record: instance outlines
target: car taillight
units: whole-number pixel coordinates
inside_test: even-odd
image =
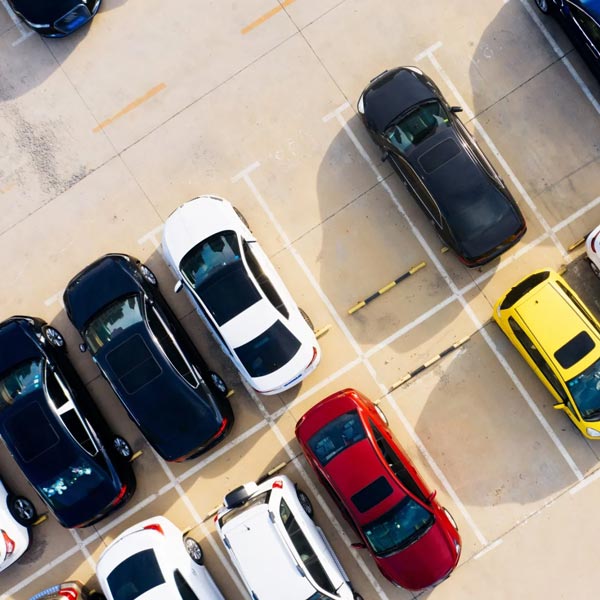
[[[15,543],[8,535],[4,530],[0,530],[5,542],[6,546],[6,557],[11,556],[15,549]]]
[[[272,485],[272,488],[275,489],[279,489],[283,488],[283,481],[281,480],[275,480]]]
[[[219,437],[223,432],[226,428],[228,424],[228,419],[226,418],[224,418],[222,423],[221,425],[213,437],[215,439]]]
[[[164,536],[164,532],[160,524],[151,524],[144,526],[143,530],[153,530],[158,532]]]
[[[120,490],[117,496],[111,503],[112,506],[116,506],[121,502],[125,495],[127,491],[127,486],[123,485]]]
[[[318,349],[315,347],[313,347],[313,355],[310,361],[307,366],[307,368],[311,366],[315,360],[318,354]]]
[[[59,592],[59,596],[66,598],[69,600],[77,600],[79,597],[79,592],[74,588],[68,587],[70,588],[65,588],[60,590]]]

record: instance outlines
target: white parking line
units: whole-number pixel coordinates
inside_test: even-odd
[[[456,87],[438,61],[434,53],[438,49],[442,46],[442,42],[438,42],[415,57],[418,61],[426,56],[458,101],[470,121],[486,143],[519,193],[542,226],[544,230],[550,237],[559,251],[564,259],[568,260],[568,253],[521,183],[516,176],[498,149]]]
[[[138,245],[144,245],[147,241],[151,242],[155,249],[162,253],[161,244],[161,238],[160,234],[164,228],[164,223],[162,223],[146,233],[137,240]]]
[[[78,547],[84,556],[86,560],[92,569],[92,573],[96,571],[96,562],[95,562],[86,546],[83,542],[77,530],[73,529],[68,529],[74,539]]]
[[[503,540],[501,538],[497,540],[496,540],[472,557],[476,560],[480,559],[481,557],[489,552],[501,544]]]
[[[383,180],[381,185],[409,226],[412,232],[429,258],[460,303],[467,314],[483,338],[515,385],[546,432],[578,480],[583,480],[583,475],[566,449],[536,405],[531,397],[483,327],[481,323],[439,260],[437,253],[433,251],[403,208],[387,181]],[[360,142],[345,120],[339,109],[333,112],[337,120],[377,178],[381,177],[377,167],[370,158]],[[329,114],[325,119],[329,118]]]
[[[570,61],[549,32],[545,25],[542,22],[536,11],[527,0],[519,0],[541,32],[549,43],[555,53],[567,69],[572,77],[595,110],[600,114],[600,105],[588,87],[577,72]]]
[[[571,488],[570,493],[572,495],[576,494],[588,486],[595,481],[600,478],[600,469],[599,469],[593,473],[573,487]]]

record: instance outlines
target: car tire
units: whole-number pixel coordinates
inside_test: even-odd
[[[353,596],[354,600],[363,600],[363,598],[360,594],[356,593],[354,593]]]
[[[102,593],[95,591],[93,591],[88,594],[88,600],[106,600],[106,598]]]
[[[129,460],[132,455],[132,451],[131,447],[127,441],[123,438],[117,435],[113,440],[113,446],[115,450],[121,458],[125,460]]]
[[[301,308],[299,306],[299,311],[301,315],[309,327],[314,331],[314,326],[312,321],[305,311]]]
[[[228,388],[226,384],[219,374],[215,372],[211,371],[210,374],[211,379],[216,388],[223,394],[225,394],[228,392]]]
[[[298,499],[302,507],[307,515],[312,519],[314,519],[314,511],[312,503],[306,493],[301,490],[297,489],[296,491]]]
[[[37,520],[37,512],[32,502],[28,499],[24,497],[10,495],[7,500],[7,505],[10,513],[15,520],[21,525],[27,527],[31,526]]]
[[[184,540],[184,545],[186,550],[192,561],[199,565],[202,565],[204,561],[204,557],[202,549],[200,545],[194,538],[190,537],[186,537]]]
[[[387,417],[381,408],[377,405],[375,405],[375,409],[378,414],[382,420],[386,425],[389,425],[389,422]]]
[[[544,14],[549,14],[551,11],[551,6],[552,0],[535,0],[535,3],[540,11]]]
[[[143,278],[152,286],[157,287],[158,283],[157,279],[153,272],[145,265],[141,264],[139,268]]]
[[[596,263],[591,260],[588,259],[592,271],[596,277],[600,278],[600,270]]]
[[[245,226],[247,229],[251,231],[251,229],[248,222],[242,213],[235,207],[233,207],[233,209],[236,214]]]
[[[56,348],[60,348],[64,347],[65,343],[64,339],[62,335],[58,330],[48,325],[45,330],[45,336],[49,343]]]

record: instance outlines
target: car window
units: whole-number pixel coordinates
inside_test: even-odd
[[[241,506],[230,509],[219,518],[219,523],[222,528],[227,522],[256,505],[268,503],[270,498],[271,490],[269,490],[263,493],[258,494],[250,499]]]
[[[85,328],[83,336],[92,354],[97,353],[99,349],[123,333],[129,328],[134,325],[143,322],[139,299],[137,295],[133,295],[118,299],[111,303],[93,318]]]
[[[569,2],[571,13],[574,19],[586,35],[597,49],[600,49],[600,27],[591,16],[579,7]]]
[[[199,600],[198,596],[194,592],[185,579],[179,570],[176,569],[174,572],[174,578],[176,586],[179,592],[180,596],[182,600]]]
[[[336,418],[322,428],[308,440],[308,444],[314,454],[321,465],[324,466],[345,449],[366,438],[366,432],[358,414],[355,409]]]
[[[422,537],[431,527],[434,521],[433,514],[427,510],[407,495],[399,504],[382,516],[365,526],[363,530],[367,540],[377,556],[385,556],[408,547]]]
[[[249,342],[233,349],[251,377],[260,377],[270,374],[287,364],[296,355],[302,344],[279,319],[264,332]]]
[[[269,301],[286,319],[289,318],[289,313],[281,298],[270,280],[264,273],[259,263],[247,242],[243,240],[243,249],[245,258],[249,268],[266,297]]]
[[[600,360],[598,360],[577,376],[567,382],[567,386],[572,395],[583,418],[587,420],[600,420]],[[571,406],[571,410],[576,417],[577,415]]]
[[[196,388],[198,383],[189,363],[178,345],[173,338],[165,323],[154,307],[146,303],[146,313],[149,327],[169,361],[172,365],[179,373],[192,387]]]
[[[439,129],[450,127],[449,117],[445,108],[436,100],[431,100],[416,107],[410,112],[391,124],[386,130],[384,135],[391,144],[401,152],[405,152],[409,151]]]
[[[71,408],[72,409],[62,412],[59,417],[75,441],[87,452],[92,456],[97,453],[97,449],[79,415],[75,409]]]
[[[391,446],[387,441],[384,436],[374,424],[371,420],[370,425],[374,435],[377,444],[385,460],[404,488],[423,502],[427,501],[426,497],[419,486]]]
[[[161,571],[155,553],[151,548],[136,553],[126,559],[110,572],[107,578],[107,583],[114,600],[135,600],[150,590],[164,583],[165,579]]]
[[[335,593],[335,589],[332,583],[319,560],[305,535],[284,499],[281,498],[279,510],[281,519],[292,543],[301,559],[306,569],[318,586],[333,594]]]
[[[42,358],[37,358],[28,360],[18,364],[0,378],[0,411],[13,404],[16,400],[40,389],[43,383],[43,371],[44,367]]]
[[[572,293],[570,289],[565,286],[560,280],[556,280],[559,287],[565,294],[569,299],[577,308],[581,314],[595,331],[600,333],[597,323],[589,311],[587,307],[580,302],[579,298]]]
[[[520,344],[540,370],[546,379],[564,402],[568,401],[568,397],[562,385],[543,356],[529,337],[512,317],[509,317],[508,322],[510,327]]]

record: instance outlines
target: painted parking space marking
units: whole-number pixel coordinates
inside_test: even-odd
[[[162,223],[146,233],[137,240],[138,245],[144,245],[147,241],[151,242],[155,249],[162,253],[161,239],[161,235],[164,228],[164,223]]]
[[[6,10],[7,13],[15,25],[20,34],[20,36],[17,40],[12,43],[12,46],[16,46],[23,42],[23,41],[35,33],[35,32],[28,28],[14,12],[6,0],[0,0],[0,1]]]
[[[296,0],[281,0],[276,7],[268,11],[246,26],[241,30],[241,34],[244,35],[250,32],[270,19],[277,14],[283,11],[285,7],[290,5]]]
[[[149,100],[167,87],[165,83],[160,83],[149,90],[144,94],[127,105],[113,116],[108,118],[101,122],[91,130],[95,133],[98,133],[117,120],[135,109]]]
[[[443,68],[435,56],[435,51],[442,46],[442,42],[438,42],[419,54],[414,59],[419,61],[427,57],[432,65],[448,87],[463,109],[469,120],[484,140],[488,147],[499,162],[505,172],[519,193],[542,226],[544,230],[550,237],[564,259],[568,260],[568,253],[545,218],[535,204],[515,174],[479,121]]]
[[[577,479],[582,481],[583,475],[564,445],[558,437],[504,357],[500,352],[491,337],[486,331],[477,317],[438,258],[421,233],[405,211],[396,195],[386,180],[382,180],[380,184],[387,193],[399,212],[403,216],[411,231],[452,292],[456,298],[502,366],[534,414]],[[333,115],[378,179],[381,178],[381,174],[344,118],[340,107],[322,119],[327,122]],[[347,102],[343,106],[349,106]]]
[[[580,482],[578,484],[571,488],[570,493],[572,495],[579,493],[583,489],[587,487],[598,479],[600,478],[600,468]]]
[[[503,540],[500,538],[491,543],[481,551],[474,555],[473,559],[477,560],[501,544]]]
[[[94,573],[96,570],[96,563],[92,557],[87,547],[83,542],[77,530],[73,529],[68,529],[73,538],[77,546],[81,551],[92,570]]]

